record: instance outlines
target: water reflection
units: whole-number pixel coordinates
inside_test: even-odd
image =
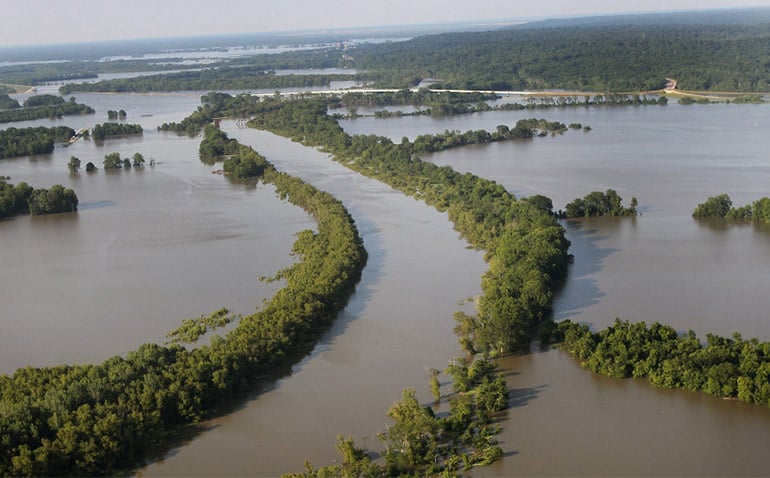
[[[570,249],[571,253],[575,258],[569,269],[567,278],[564,285],[557,290],[554,296],[554,317],[557,321],[576,318],[586,308],[599,302],[606,294],[600,290],[598,282],[594,275],[600,271],[606,258],[611,254],[617,252],[618,248],[601,247],[600,243],[610,237],[606,234],[600,234],[598,229],[590,226],[593,221],[587,220],[571,220],[564,223],[572,243]]]

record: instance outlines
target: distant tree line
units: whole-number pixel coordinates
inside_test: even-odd
[[[449,33],[419,37],[403,42],[362,45],[350,52],[350,65],[359,69],[383,74],[384,83],[394,86],[409,86],[415,78],[441,78],[440,87],[466,89],[499,90],[550,89],[557,88],[583,91],[612,92],[654,90],[663,88],[666,77],[675,77],[681,89],[755,92],[770,91],[770,75],[766,52],[770,50],[770,38],[766,35],[767,25],[711,24],[664,24],[623,25],[539,28],[530,26],[487,32]]]
[[[331,101],[330,108],[336,108],[343,107],[348,108],[386,106],[401,106],[405,105],[426,106],[440,104],[476,103],[484,101],[498,99],[497,94],[478,92],[465,93],[432,91],[426,87],[414,91],[408,88],[403,88],[394,92],[361,93],[353,91],[342,94],[336,99]]]
[[[98,124],[93,127],[91,135],[94,140],[103,140],[112,137],[117,137],[143,134],[143,127],[139,124],[131,124],[106,122],[102,124]]]
[[[599,332],[591,332],[588,327],[567,320],[559,323],[556,338],[560,348],[575,356],[583,366],[595,372],[618,378],[646,378],[655,386],[667,388],[682,388],[693,391],[702,391],[722,398],[736,398],[742,401],[770,407],[770,343],[743,339],[737,332],[730,339],[707,333],[705,344],[691,331],[683,335],[671,327],[655,323],[648,326],[644,322],[631,323],[617,319],[613,325]]]
[[[736,208],[732,206],[732,201],[728,194],[722,194],[717,196],[709,197],[706,202],[697,205],[692,215],[696,218],[707,218],[711,217],[750,221],[765,224],[770,224],[770,198],[764,197],[756,201],[751,204]]]
[[[76,92],[152,92],[203,90],[290,88],[327,86],[333,81],[357,80],[357,75],[277,75],[272,72],[266,72],[260,68],[246,67],[232,67],[223,66],[216,68],[136,77],[132,78],[106,80],[92,83],[66,84],[59,88],[61,95]]]
[[[0,159],[21,156],[51,153],[54,149],[55,142],[67,142],[75,133],[74,129],[63,126],[59,126],[50,128],[44,127],[22,128],[16,128],[12,127],[0,131]]]
[[[76,193],[71,189],[65,188],[60,184],[55,184],[50,189],[38,188],[33,188],[25,182],[21,182],[15,185],[10,184],[4,179],[0,179],[0,219],[22,214],[41,215],[77,211],[78,199]]]
[[[46,118],[59,118],[69,115],[73,115],[94,114],[94,109],[87,105],[76,103],[74,97],[66,101],[60,96],[44,94],[46,95],[40,95],[32,96],[26,100],[23,106],[19,105],[18,101],[11,99],[6,95],[0,95],[0,123],[24,121]]]

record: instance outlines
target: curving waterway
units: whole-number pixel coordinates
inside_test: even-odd
[[[767,106],[701,105],[692,108],[673,104],[668,106],[549,110],[474,115],[426,121],[424,117],[396,120],[357,119],[345,122],[347,131],[374,133],[394,138],[455,129],[492,129],[498,124],[514,125],[516,119],[534,116],[592,126],[590,133],[572,131],[559,138],[538,138],[518,143],[496,143],[428,155],[424,159],[496,180],[519,195],[544,194],[552,198],[557,208],[592,191],[613,188],[627,200],[638,197],[643,215],[636,218],[605,218],[564,222],[575,258],[566,283],[554,302],[556,320],[568,318],[604,328],[616,318],[669,324],[682,331],[693,329],[703,338],[707,332],[728,336],[735,332],[770,341],[770,298],[766,292],[770,274],[770,227],[694,221],[690,215],[695,206],[711,195],[728,192],[738,206],[769,195],[770,165],[767,156],[770,110]],[[770,410],[760,406],[722,400],[696,393],[654,389],[642,380],[614,380],[584,371],[566,354],[551,350],[505,359],[514,404],[503,423],[502,443],[507,458],[473,473],[484,476],[643,475],[693,476],[764,475],[769,464],[766,444],[770,438]]]
[[[106,120],[106,109],[126,109],[130,123],[141,122],[147,130],[142,138],[113,140],[101,145],[83,141],[49,155],[0,161],[0,174],[43,188],[57,182],[76,189],[82,202],[78,214],[34,218],[22,217],[0,223],[2,296],[0,302],[0,373],[22,366],[98,361],[149,341],[158,342],[183,319],[226,306],[245,314],[275,290],[257,279],[291,263],[289,253],[294,233],[314,225],[304,212],[276,198],[269,187],[233,185],[197,160],[198,140],[154,131],[159,123],[181,119],[198,106],[198,95],[76,95],[77,100],[96,107],[96,116],[19,123],[12,126],[64,124],[78,129]],[[770,339],[768,283],[770,276],[770,231],[760,227],[701,223],[690,219],[691,210],[710,195],[728,192],[738,206],[769,194],[770,163],[767,159],[770,108],[762,105],[670,106],[496,112],[450,117],[361,118],[342,122],[348,132],[387,135],[395,140],[448,129],[490,129],[532,116],[592,126],[591,132],[571,131],[563,136],[450,150],[423,158],[499,181],[517,195],[546,194],[558,207],[593,190],[615,189],[627,200],[636,195],[643,215],[635,218],[565,222],[575,258],[566,284],[554,302],[556,318],[577,320],[601,329],[616,318],[665,322],[681,330]],[[452,312],[469,306],[467,299],[479,293],[480,276],[486,268],[481,252],[469,250],[442,213],[333,163],[325,154],[264,132],[240,129],[224,121],[225,131],[262,153],[279,168],[339,197],[351,212],[363,236],[370,259],[351,302],[310,355],[272,379],[229,414],[205,424],[205,431],[170,450],[138,473],[144,476],[272,476],[301,469],[306,459],[319,466],[336,460],[335,436],[349,434],[372,447],[388,422],[385,412],[407,386],[428,402],[428,367],[441,368],[460,352],[452,332]],[[770,464],[766,445],[770,440],[770,410],[684,391],[658,390],[639,380],[614,380],[582,370],[568,355],[551,349],[533,353],[504,359],[513,404],[502,423],[503,460],[471,474],[487,476],[620,475],[764,475]],[[115,151],[155,158],[159,165],[140,171],[69,175],[65,166],[71,154],[100,165],[104,154]]]

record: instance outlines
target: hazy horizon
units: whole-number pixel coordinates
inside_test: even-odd
[[[354,29],[369,29],[434,25],[532,21],[555,18],[733,9],[768,6],[766,0],[657,0],[616,2],[609,0],[588,0],[578,3],[566,0],[554,0],[533,10],[530,2],[495,0],[488,0],[469,7],[461,0],[414,2],[407,0],[391,0],[386,8],[376,7],[351,0],[331,0],[324,2],[305,0],[283,0],[278,8],[261,1],[237,0],[222,0],[216,3],[199,0],[167,0],[161,3],[149,0],[134,0],[130,3],[102,2],[97,3],[86,0],[32,0],[26,3],[13,3],[3,9],[4,25],[0,35],[0,47],[15,47],[110,41],[276,33]]]

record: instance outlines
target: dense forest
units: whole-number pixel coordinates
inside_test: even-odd
[[[76,194],[72,189],[66,188],[59,184],[53,185],[50,189],[38,188],[33,188],[24,181],[13,186],[4,179],[0,179],[0,219],[6,218],[21,214],[41,215],[76,211],[79,202]]]
[[[103,140],[112,137],[118,137],[143,134],[143,127],[139,124],[131,124],[107,122],[102,124],[98,124],[93,127],[91,135],[94,140]]]
[[[84,104],[76,103],[74,98],[70,98],[68,102],[59,96],[46,94],[33,96],[27,99],[22,107],[16,100],[12,99],[6,95],[0,95],[0,123],[14,122],[32,120],[46,118],[59,118],[69,115],[75,115],[92,114],[95,112],[93,108]]]
[[[565,206],[565,209],[561,215],[567,218],[608,216],[633,216],[637,215],[636,207],[638,204],[636,197],[632,198],[629,207],[625,207],[622,203],[623,200],[614,189],[608,189],[606,192],[596,191],[590,193],[582,198],[577,198]]]
[[[280,196],[303,208],[317,219],[318,231],[307,230],[299,234],[292,251],[300,260],[274,277],[286,283],[257,313],[240,318],[237,327],[223,337],[212,336],[209,345],[144,345],[124,357],[113,357],[98,365],[71,365],[42,368],[23,368],[10,375],[0,375],[0,473],[4,476],[105,475],[137,465],[147,453],[178,434],[183,427],[215,414],[221,405],[249,390],[265,374],[305,353],[346,302],[357,282],[366,259],[366,253],[351,217],[339,201],[293,177],[281,173],[270,167],[266,168],[263,180],[274,185]]]
[[[523,28],[477,33],[449,33],[416,38],[409,41],[363,46],[354,50],[350,64],[360,70],[390,72],[390,85],[408,86],[416,74],[419,78],[439,78],[443,87],[501,90],[546,89],[558,88],[588,91],[637,91],[662,89],[667,77],[676,78],[680,88],[688,90],[712,90],[754,92],[770,90],[770,36],[767,25],[719,25],[677,24],[639,25],[627,24],[557,28]]]
[[[0,131],[0,159],[20,156],[49,153],[53,151],[56,142],[66,142],[75,135],[75,131],[68,127],[61,126],[49,128],[44,127],[24,128],[8,128]]]

